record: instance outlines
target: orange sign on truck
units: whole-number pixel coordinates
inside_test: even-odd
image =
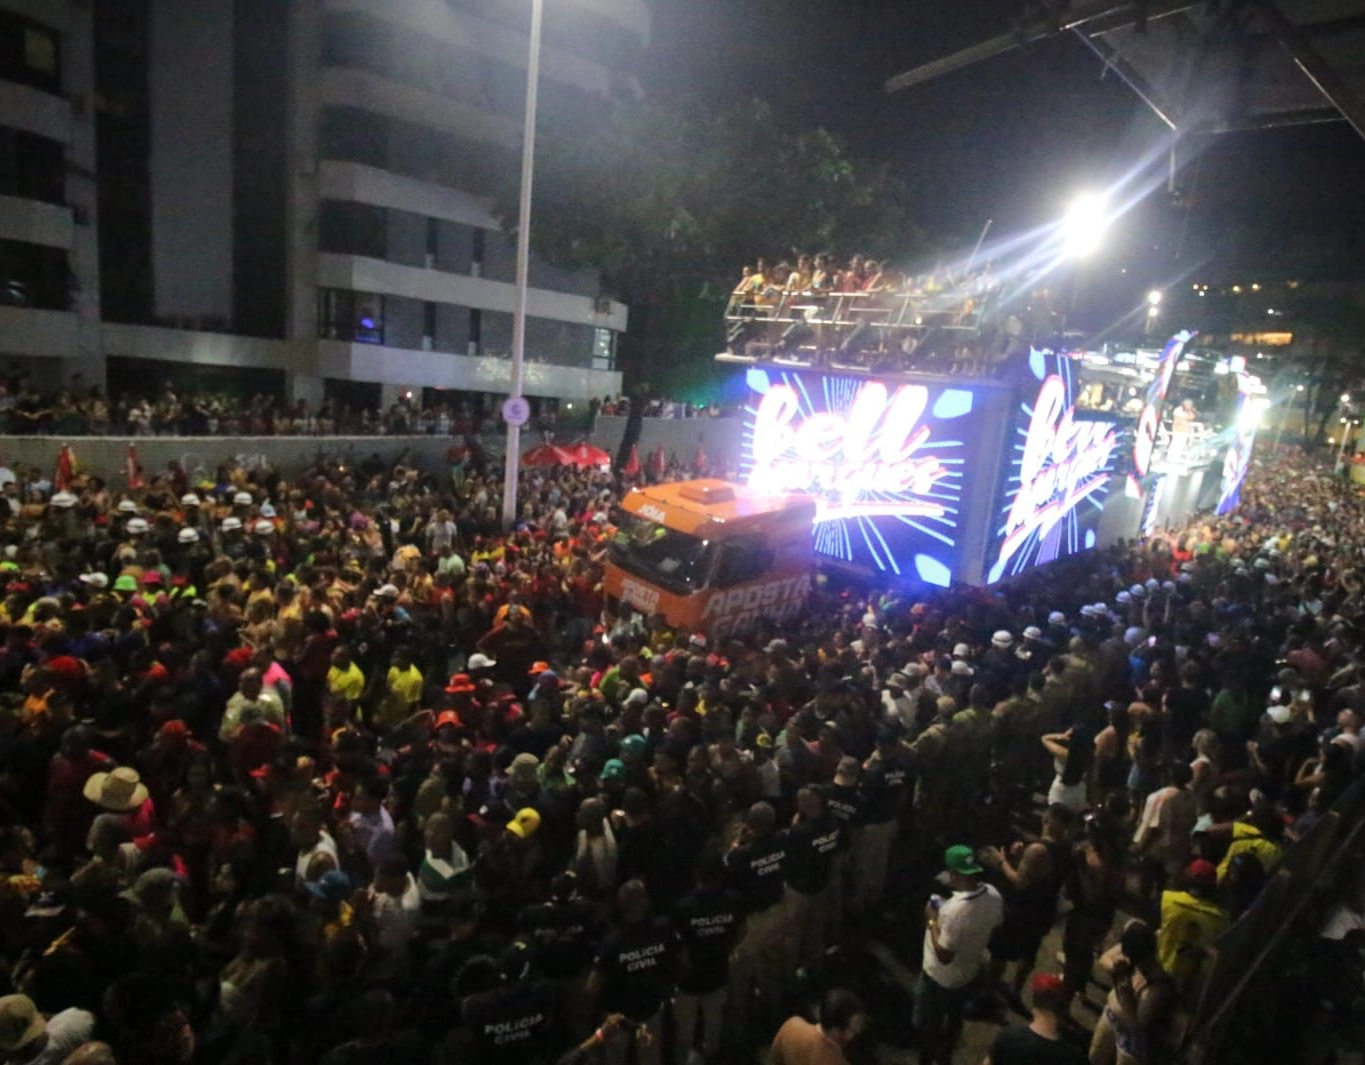
[[[626,495],[614,517],[617,533],[610,546],[604,581],[608,596],[647,615],[662,614],[668,624],[717,637],[741,635],[761,621],[784,622],[796,616],[807,600],[813,572],[812,534],[817,502],[804,494],[765,494],[748,487],[717,480],[700,480],[636,488]]]

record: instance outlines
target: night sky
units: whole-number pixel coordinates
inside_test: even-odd
[[[1106,185],[1146,152],[1155,157],[1154,192],[1116,229],[1098,271],[1127,279],[1129,288],[1215,278],[1289,255],[1325,275],[1360,277],[1365,243],[1365,146],[1345,124],[1294,130],[1189,138],[1182,142],[1177,202],[1164,192],[1165,154],[1150,152],[1166,130],[1133,94],[1074,38],[1054,38],[887,97],[882,88],[884,78],[1005,31],[1024,6],[1021,0],[651,0],[655,29],[646,90],[659,96],[696,91],[717,101],[759,95],[787,121],[820,124],[842,137],[857,153],[893,165],[924,204],[920,220],[935,249],[970,245],[987,217],[996,219],[992,235],[1017,231],[1057,218],[1076,191]]]

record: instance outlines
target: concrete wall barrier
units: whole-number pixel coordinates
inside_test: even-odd
[[[450,441],[444,436],[422,436],[192,437],[158,436],[110,437],[0,436],[0,465],[25,468],[50,476],[63,443],[71,447],[79,469],[118,484],[123,481],[128,443],[135,444],[138,460],[147,477],[165,471],[171,462],[181,462],[196,480],[200,473],[211,478],[219,464],[233,462],[250,466],[266,463],[292,478],[322,455],[356,461],[377,455],[388,464],[401,458],[427,472],[443,470]],[[660,444],[668,455],[690,463],[700,445],[713,465],[738,461],[742,427],[738,418],[719,419],[644,419],[639,449],[642,460]],[[560,431],[556,438],[560,444],[572,444],[584,437],[615,455],[625,430],[625,418],[599,417],[593,432]],[[492,457],[503,455],[505,436],[496,431],[484,434],[479,438]],[[523,452],[541,444],[543,435],[533,428],[523,430],[521,440]]]

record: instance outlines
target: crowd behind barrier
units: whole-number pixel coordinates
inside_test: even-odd
[[[246,398],[219,392],[181,392],[167,382],[154,397],[121,397],[111,403],[98,388],[74,387],[46,395],[14,380],[0,383],[0,435],[103,436],[381,436],[474,434],[502,429],[498,413],[478,410],[467,401],[420,404],[409,395],[382,409],[355,409],[335,399],[314,406],[263,395]],[[664,397],[620,396],[594,397],[582,404],[543,404],[531,427],[546,432],[590,429],[597,415],[629,417],[633,403],[641,405],[644,418],[666,420],[722,417],[725,412],[718,404],[695,404]]]
[[[198,484],[174,469],[131,494],[78,476],[29,493],[0,489],[0,859],[0,1053],[15,1061],[74,1062],[492,1062],[749,1060],[785,1015],[786,994],[815,992],[831,959],[899,923],[924,929],[923,946],[895,948],[919,977],[913,1017],[923,1062],[950,1061],[966,1011],[993,1017],[1027,987],[1035,1025],[1005,1027],[990,1053],[997,1065],[1044,1039],[1051,1060],[1159,1064],[1222,1038],[1268,976],[1267,949],[1307,952],[1320,983],[1305,1000],[1317,1046],[1360,1046],[1359,947],[1365,928],[1356,798],[1362,763],[1365,508],[1358,490],[1297,455],[1254,464],[1236,515],[1055,563],[993,590],[953,589],[915,598],[820,581],[798,622],[722,643],[611,606],[601,588],[621,479],[609,470],[527,470],[512,531],[501,530],[500,473],[471,460],[434,475],[398,464],[320,462],[296,477],[226,466]],[[851,1061],[903,1018],[882,1014],[854,1024],[856,997],[831,995],[816,1026],[782,1025],[775,1061],[821,1037]],[[1040,946],[1060,920],[1065,966]]]

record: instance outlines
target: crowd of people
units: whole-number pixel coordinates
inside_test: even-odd
[[[990,263],[984,263],[980,268],[962,276],[940,265],[928,272],[917,274],[900,271],[889,261],[853,254],[842,267],[833,255],[823,254],[799,254],[794,261],[782,260],[773,265],[763,258],[742,267],[741,278],[732,291],[732,310],[744,305],[762,308],[777,306],[788,297],[821,297],[864,294],[871,295],[925,297],[960,297],[965,304],[977,302],[994,287]]]
[[[528,472],[514,531],[501,531],[498,477],[315,466],[297,478],[228,470],[211,492],[158,477],[133,495],[81,480],[43,500],[0,511],[0,944],[8,993],[0,998],[0,1058],[37,1064],[496,1062],[745,1060],[776,1031],[776,1065],[855,1060],[884,1022],[847,987],[826,988],[815,1020],[782,1021],[789,992],[816,994],[831,951],[906,911],[925,922],[914,1016],[923,1062],[951,1062],[965,1012],[1030,998],[1031,1024],[1004,1028],[989,1054],[994,1065],[1087,1059],[1074,1045],[1077,1018],[1094,1026],[1091,1065],[1158,1065],[1169,1060],[1213,941],[1248,905],[1285,850],[1361,775],[1361,497],[1303,461],[1256,468],[1237,516],[1058,563],[994,591],[952,590],[918,600],[821,584],[800,623],[721,643],[611,606],[601,588],[619,482],[609,470]],[[1062,972],[1039,950],[1067,898]],[[1354,899],[1336,938],[1361,935],[1365,902]],[[1098,972],[1108,995],[1097,1020],[1082,1009]],[[1018,823],[1036,789],[1048,798],[1040,825]]]
[[[13,435],[100,436],[189,436],[450,435],[455,431],[475,432],[480,420],[467,405],[435,403],[423,407],[409,396],[398,400],[385,409],[354,408],[333,399],[312,406],[303,400],[291,404],[280,397],[261,394],[246,396],[207,391],[184,392],[164,382],[153,396],[121,396],[110,401],[99,388],[76,384],[53,393],[42,393],[24,382],[0,385],[0,433]]]

